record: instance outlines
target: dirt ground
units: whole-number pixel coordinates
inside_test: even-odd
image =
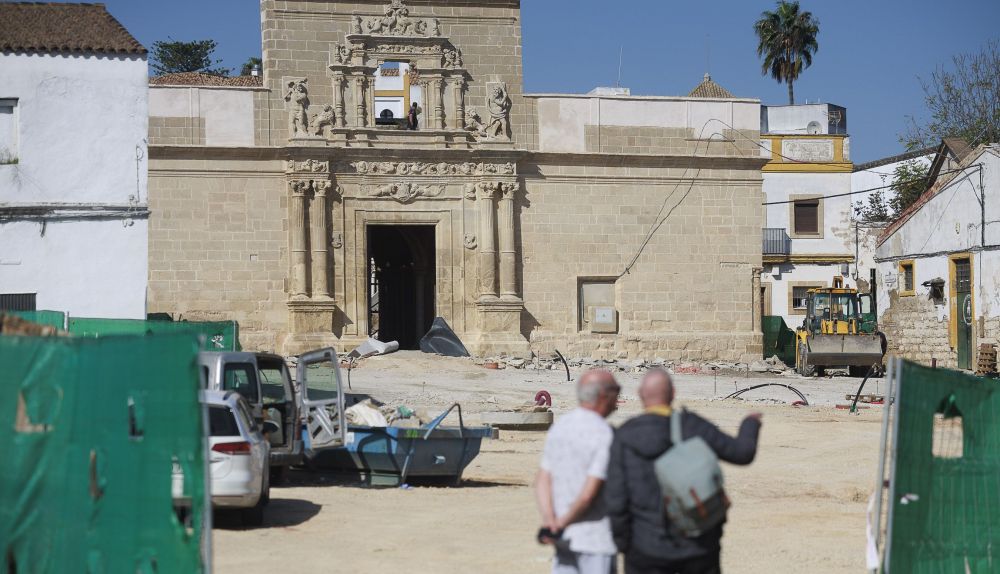
[[[499,439],[484,441],[481,454],[467,467],[462,487],[362,488],[328,475],[293,471],[287,486],[273,488],[264,528],[245,530],[219,515],[213,537],[215,569],[218,573],[269,574],[319,568],[326,572],[436,574],[543,573],[550,570],[551,550],[534,542],[538,521],[531,484],[546,433],[501,431]],[[881,406],[874,406],[854,416],[835,408],[861,381],[845,377],[806,380],[797,376],[769,375],[771,379],[740,376],[677,375],[678,403],[716,422],[727,432],[735,432],[743,415],[757,409],[765,415],[757,459],[750,467],[725,466],[727,490],[733,502],[723,542],[723,568],[728,573],[832,572],[864,569],[865,509],[876,471]],[[412,351],[367,359],[351,374],[352,391],[368,393],[387,403],[427,408],[432,413],[456,401],[462,404],[468,424],[476,424],[478,412],[508,408],[531,400],[538,389],[551,392],[557,417],[574,407],[573,384],[566,382],[565,371],[488,370],[465,359],[434,357]],[[619,374],[623,403],[610,420],[615,426],[641,410],[635,394],[640,374]],[[811,406],[790,406],[797,398],[790,390],[772,386],[745,393],[746,400],[718,400],[734,390],[766,382],[790,383],[806,395]],[[879,381],[864,392],[884,392],[884,379]]]

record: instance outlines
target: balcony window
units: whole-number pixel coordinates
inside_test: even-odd
[[[823,203],[821,199],[814,196],[802,195],[792,195],[788,198],[793,201],[790,204],[790,229],[792,238],[823,238]]]

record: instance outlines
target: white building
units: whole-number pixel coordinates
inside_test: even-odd
[[[997,343],[1000,332],[1000,176],[1000,145],[996,144],[971,149],[960,140],[946,140],[938,149],[930,170],[929,189],[880,236],[875,257],[879,272],[880,324],[889,341],[889,352],[924,363],[935,361],[941,366],[974,369],[976,365],[976,349],[980,343]]]
[[[852,202],[856,204],[868,205],[869,197],[872,192],[866,190],[879,190],[885,201],[896,193],[890,187],[897,181],[895,170],[901,165],[912,162],[929,166],[933,158],[936,148],[928,148],[904,153],[855,165],[851,177]],[[854,245],[856,261],[852,268],[851,277],[858,281],[863,290],[868,288],[867,284],[870,280],[870,271],[876,269],[875,254],[877,241],[889,222],[867,222],[854,218]]]
[[[763,268],[761,276],[762,314],[782,316],[788,327],[793,329],[801,324],[805,314],[804,299],[809,289],[830,285],[833,276],[842,275],[853,286],[855,256],[854,223],[852,217],[851,179],[852,165],[850,158],[846,108],[831,104],[807,104],[788,106],[761,106],[761,142],[771,160],[763,169],[763,188],[766,203],[763,242]]]
[[[0,3],[0,176],[0,309],[51,309],[86,317],[145,318],[147,275],[147,199],[146,195],[147,73],[146,50],[99,4]]]

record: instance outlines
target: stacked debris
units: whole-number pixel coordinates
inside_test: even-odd
[[[659,358],[650,360],[640,359],[620,359],[568,358],[565,365],[571,368],[602,368],[614,372],[642,374],[652,368],[662,368],[676,374],[719,374],[730,375],[734,374],[745,375],[756,373],[765,374],[777,374],[794,373],[794,369],[787,366],[776,355],[767,359],[748,363],[718,361],[710,362],[672,361]],[[485,368],[498,369],[510,368],[528,370],[565,370],[563,362],[557,357],[547,357],[535,355],[528,359],[502,356],[498,357],[478,357],[473,359],[474,363]]]
[[[5,335],[40,336],[66,336],[67,333],[51,326],[37,324],[13,315],[0,312],[0,334]]]

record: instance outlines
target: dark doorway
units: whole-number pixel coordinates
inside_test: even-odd
[[[430,327],[435,316],[435,230],[433,225],[369,225],[367,229],[367,252],[369,267],[369,335],[383,341],[398,341],[401,349],[418,349],[420,340]]]

